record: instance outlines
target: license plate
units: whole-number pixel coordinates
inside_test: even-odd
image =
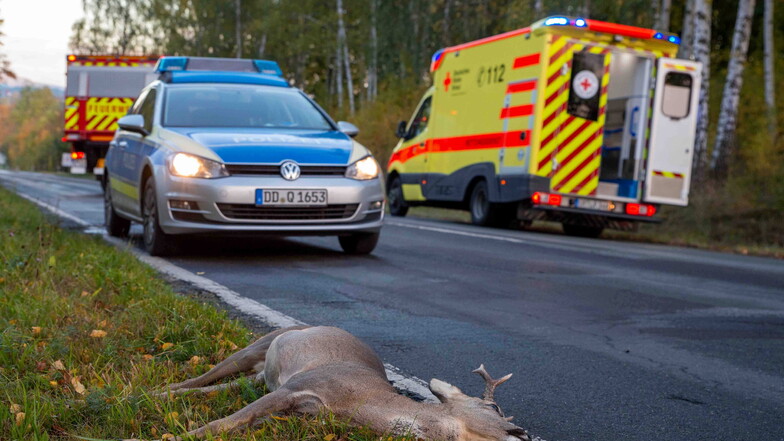
[[[576,207],[585,209],[603,211],[610,211],[610,205],[609,201],[596,200],[590,199],[578,199],[574,202]]]
[[[307,189],[285,190],[257,189],[255,195],[255,205],[260,206],[327,206],[327,190],[323,189]]]

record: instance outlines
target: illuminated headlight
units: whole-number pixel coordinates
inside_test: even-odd
[[[376,160],[372,156],[368,156],[355,162],[348,167],[345,174],[346,177],[358,180],[368,180],[377,178],[379,173],[380,168]]]
[[[188,154],[182,153],[177,153],[171,159],[169,165],[169,169],[173,175],[181,177],[204,178],[208,179],[229,176],[229,174],[222,163],[214,161]]]

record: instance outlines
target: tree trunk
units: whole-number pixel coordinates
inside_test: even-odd
[[[445,0],[444,7],[444,13],[442,27],[442,46],[446,47],[450,41],[450,11],[452,3],[452,0]]]
[[[347,41],[345,34],[344,33],[343,55],[345,67],[346,80],[347,84],[347,90],[349,102],[349,111],[352,116],[355,112],[355,106],[354,91],[350,61],[349,51]]]
[[[235,31],[236,53],[236,58],[242,58],[242,44],[241,21],[241,0],[235,0]]]
[[[534,7],[534,11],[536,16],[536,20],[543,18],[544,13],[544,9],[543,0],[535,0]]]
[[[375,100],[377,96],[378,68],[378,49],[377,26],[377,8],[378,10],[377,0],[370,0],[371,8],[370,48],[371,51],[368,72],[368,79],[367,100],[371,102]]]
[[[678,58],[691,59],[694,54],[694,48],[695,34],[694,36],[696,13],[695,15],[696,0],[686,0],[684,7],[683,18],[683,22],[681,36],[681,43],[678,54]]]
[[[765,96],[768,114],[768,124],[770,136],[774,143],[777,138],[777,115],[775,103],[775,99],[774,46],[773,28],[774,6],[773,0],[765,0],[764,5],[764,28],[763,32],[764,38],[764,68]]]
[[[338,26],[336,52],[335,64],[336,66],[336,91],[338,104],[338,108],[342,110],[343,104],[342,85],[343,77],[342,42],[341,35],[343,23],[342,20],[342,0],[337,0]]]
[[[264,58],[265,52],[266,52],[267,38],[267,34],[266,32],[262,34],[262,36],[261,41],[259,46],[258,53],[259,58]]]
[[[654,29],[662,31],[668,31],[670,26],[671,0],[661,0],[657,5],[657,12],[656,21],[654,25]]]
[[[730,57],[720,111],[717,134],[711,161],[711,167],[715,170],[724,171],[733,153],[735,141],[735,133],[737,125],[737,110],[742,83],[742,77],[747,55],[755,0],[740,0],[739,4]]]
[[[689,43],[693,50],[692,54],[703,66],[699,96],[697,130],[694,149],[693,176],[696,183],[704,180],[708,164],[707,147],[708,143],[709,111],[710,65],[712,6],[709,0],[691,0],[693,18],[693,39]]]

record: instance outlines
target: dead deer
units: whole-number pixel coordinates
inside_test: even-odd
[[[382,362],[375,352],[353,335],[339,328],[298,326],[272,332],[232,355],[201,376],[168,386],[161,395],[213,391],[237,386],[237,381],[209,386],[219,380],[239,374],[254,375],[255,381],[266,383],[270,392],[232,415],[212,422],[188,433],[200,439],[209,433],[214,434],[250,427],[271,415],[291,413],[315,415],[326,410],[356,426],[367,427],[379,433],[408,434],[421,439],[459,441],[478,440],[531,441],[526,431],[510,422],[513,417],[506,417],[493,399],[495,388],[510,378],[511,374],[494,380],[482,365],[474,371],[483,377],[486,385],[483,398],[470,397],[462,393],[459,388],[434,378],[428,386],[441,403],[418,402],[397,393],[388,380]]]

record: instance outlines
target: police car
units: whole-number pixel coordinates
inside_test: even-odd
[[[178,238],[184,235],[216,234],[337,235],[344,252],[355,254],[370,254],[378,240],[384,214],[384,193],[379,165],[367,149],[352,139],[359,131],[350,123],[333,121],[319,106],[300,90],[289,86],[276,62],[260,60],[177,57],[163,57],[155,68],[160,77],[144,89],[127,115],[118,121],[119,126],[106,157],[104,205],[106,229],[111,236],[127,236],[132,221],[142,223],[144,244],[151,255],[167,255],[176,251]]]

